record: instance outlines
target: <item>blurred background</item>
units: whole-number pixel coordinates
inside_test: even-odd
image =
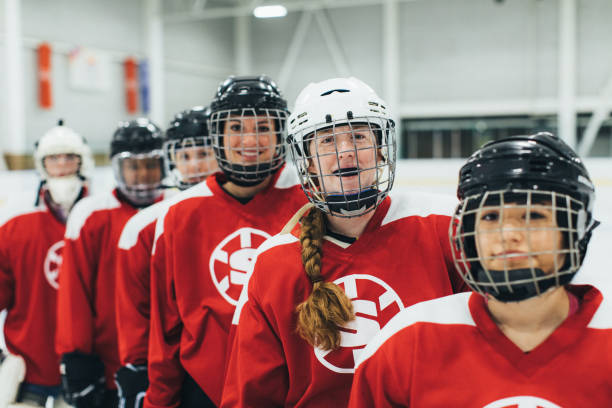
[[[0,0],[0,210],[23,200],[34,201],[37,177],[30,168],[34,142],[60,118],[87,138],[102,166],[107,162],[110,137],[119,121],[146,115],[164,127],[178,110],[209,103],[220,81],[232,74],[267,74],[277,82],[292,107],[298,92],[309,82],[339,76],[356,76],[371,85],[393,109],[398,127],[399,163],[396,188],[415,188],[453,194],[461,161],[486,141],[509,135],[544,130],[559,134],[585,158],[598,189],[597,215],[612,222],[612,54],[609,47],[612,36],[612,0],[144,0]],[[103,166],[96,174],[95,189],[112,185],[111,173]]]

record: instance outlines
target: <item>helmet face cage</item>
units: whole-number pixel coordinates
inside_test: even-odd
[[[111,158],[111,162],[114,174],[118,187],[122,194],[126,196],[130,202],[136,205],[147,205],[151,204],[161,196],[164,188],[162,182],[165,177],[164,152],[159,149],[143,153],[121,152],[116,154]],[[144,161],[147,172],[159,169],[159,178],[145,182],[133,182],[126,176],[124,162],[128,161]],[[133,171],[138,172],[143,171],[138,169]]]
[[[259,108],[241,108],[237,109],[220,110],[212,113],[210,118],[209,127],[216,159],[219,167],[230,176],[231,181],[244,186],[254,185],[258,184],[275,172],[283,165],[285,157],[285,148],[283,141],[287,114],[287,110]]]
[[[582,202],[568,195],[552,191],[518,190],[492,191],[477,195],[468,196],[461,201],[453,217],[449,231],[451,246],[455,265],[470,288],[484,296],[488,294],[502,301],[517,301],[541,294],[550,288],[568,284],[581,266],[582,257],[579,244],[585,234],[587,213]],[[511,267],[512,258],[518,256],[526,257],[547,256],[553,257],[554,265],[552,273],[545,273],[540,269],[533,266],[531,260],[527,266]],[[554,242],[549,242],[549,248],[541,248],[542,244],[534,241],[533,235],[542,231],[558,232],[561,236],[561,246]],[[523,235],[527,246],[526,253],[514,253],[505,236],[509,232]],[[510,227],[504,223],[504,212],[511,209],[521,209],[524,216],[523,222]],[[493,255],[482,254],[480,242],[485,238],[494,240],[501,243],[503,249]],[[538,221],[538,212],[543,210],[552,212],[552,224],[546,225]],[[479,224],[490,210],[495,215],[487,220],[487,227],[480,228]],[[496,262],[496,268],[488,268],[492,262]]]
[[[323,212],[336,216],[346,218],[359,216],[374,210],[384,199],[392,188],[394,179],[396,159],[395,131],[393,122],[377,116],[364,116],[326,122],[307,127],[290,136],[292,159],[298,171],[303,190],[310,201]]]
[[[166,168],[166,172],[171,175],[177,187],[181,189],[186,189],[204,180],[210,175],[217,171],[218,167],[212,146],[210,136],[197,136],[171,140],[164,143],[164,152]]]

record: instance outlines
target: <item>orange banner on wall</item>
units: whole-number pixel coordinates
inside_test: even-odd
[[[44,109],[52,109],[52,98],[51,75],[51,46],[47,43],[42,43],[37,47],[38,67],[38,86],[39,90],[38,94],[39,98],[39,106]]]
[[[127,58],[124,62],[125,85],[126,87],[126,105],[128,113],[133,114],[137,113],[138,107],[138,66],[136,61],[132,58]]]

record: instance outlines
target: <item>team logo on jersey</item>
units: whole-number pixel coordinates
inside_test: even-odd
[[[65,241],[61,240],[52,245],[47,252],[44,262],[43,268],[45,277],[47,281],[56,291],[59,287],[58,279],[59,275],[59,270],[62,263],[62,254]]]
[[[238,302],[239,297],[243,287],[246,283],[248,278],[247,273],[253,265],[256,250],[265,240],[271,237],[269,234],[263,231],[248,227],[239,229],[221,241],[214,250],[209,261],[209,267],[212,279],[217,289],[226,301],[235,306]]]
[[[333,282],[343,288],[353,305],[355,319],[341,329],[341,340],[340,347],[335,350],[325,350],[314,348],[315,357],[327,368],[338,373],[354,373],[356,363],[360,354],[368,343],[392,317],[404,308],[401,299],[391,287],[379,278],[370,275],[356,274],[342,277]]]
[[[544,399],[536,397],[530,396],[515,396],[496,401],[489,404],[482,408],[561,408],[560,406]]]

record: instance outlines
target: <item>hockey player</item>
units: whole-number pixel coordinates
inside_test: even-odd
[[[231,319],[256,248],[266,239],[279,231],[287,221],[305,202],[293,170],[285,168],[283,137],[288,106],[276,86],[268,77],[255,77],[231,77],[221,84],[211,104],[210,131],[217,161],[222,172],[209,176],[207,180],[173,198],[174,202],[158,220],[152,258],[151,278],[151,320],[149,350],[149,386],[145,399],[145,407],[198,407],[215,406],[220,403]]]
[[[456,267],[474,292],[455,295],[419,304],[402,312],[368,346],[362,355],[351,394],[350,407],[527,407],[612,407],[612,310],[609,303],[594,286],[569,284],[581,266],[593,228],[597,223],[592,216],[594,189],[584,164],[565,143],[547,132],[529,136],[515,136],[489,143],[473,154],[460,171],[458,194],[461,201],[454,216],[450,239],[456,256]]]
[[[168,193],[165,200],[150,206],[134,215],[126,224],[119,240],[117,258],[117,278],[116,301],[119,354],[122,366],[116,374],[116,378],[121,406],[127,408],[141,407],[148,384],[147,365],[150,316],[150,257],[154,236],[156,219],[168,206]],[[215,158],[207,126],[208,110],[201,107],[196,107],[190,110],[177,114],[167,130],[164,148],[168,173],[172,175],[179,189],[184,190],[202,181],[218,169]]]
[[[405,307],[417,302],[450,294],[465,288],[454,270],[447,236],[450,216],[454,201],[418,194],[388,197],[393,181],[395,166],[395,127],[386,105],[369,86],[355,78],[337,78],[308,85],[298,96],[288,129],[293,159],[299,171],[304,191],[314,206],[280,234],[266,242],[258,255],[248,286],[248,296],[242,296],[236,312],[237,327],[223,395],[223,407],[285,406],[302,407],[339,407],[347,404],[355,361],[369,339],[397,313]]]
[[[47,400],[56,398],[55,406],[61,406],[59,395],[61,381],[58,366],[59,358],[53,346],[53,341],[56,331],[56,312],[59,268],[62,262],[63,240],[66,218],[75,202],[88,193],[88,179],[93,168],[93,160],[91,152],[83,137],[61,122],[45,133],[35,146],[34,161],[41,180],[35,207],[22,210],[0,226],[0,310],[7,309],[8,313],[4,327],[5,340],[10,353],[0,365],[0,407],[5,408],[7,404],[19,401],[23,407],[45,406]],[[18,395],[18,389],[20,381],[24,380]],[[17,377],[25,373],[25,379]]]
[[[111,143],[111,162],[118,187],[111,192],[89,197],[78,204],[69,218],[65,236],[64,259],[60,275],[60,286],[58,304],[58,329],[56,339],[56,349],[62,357],[61,363],[62,383],[67,401],[78,408],[113,407],[117,405],[117,393],[113,375],[120,367],[118,351],[115,312],[115,261],[119,236],[127,220],[141,208],[145,207],[160,199],[165,170],[162,151],[163,137],[159,128],[147,119],[137,119],[120,125],[114,134]]]

